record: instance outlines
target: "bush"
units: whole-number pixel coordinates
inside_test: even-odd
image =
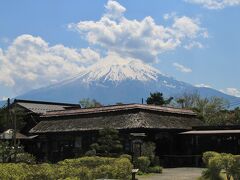
[[[60,165],[70,166],[77,167],[81,167],[83,166],[92,169],[98,167],[96,166],[105,165],[110,165],[114,164],[115,158],[104,157],[100,157],[96,156],[94,157],[84,157],[73,159],[67,159],[63,161],[61,161],[57,164]]]
[[[130,179],[133,166],[132,165],[129,159],[127,158],[117,158],[114,165],[114,175],[115,177],[113,178],[120,179]]]
[[[148,169],[151,162],[150,161],[148,157],[142,156],[140,157],[138,157],[136,161],[136,167],[140,169],[139,170],[145,173],[148,172]]]
[[[207,165],[207,169],[203,171],[202,176],[205,178],[214,180],[223,179],[220,177],[220,173],[223,169],[223,171],[226,175],[226,179],[228,180],[232,179],[235,180],[239,180],[240,174],[240,157],[239,155],[235,155],[223,153],[220,154],[215,152],[209,151],[211,152],[208,152],[204,153],[203,159],[206,165]]]
[[[16,162],[18,162],[30,164],[35,164],[36,163],[36,159],[32,154],[26,153],[18,153],[16,157]]]
[[[17,163],[19,164],[9,163],[1,163],[0,166],[0,175],[1,179],[25,179],[27,177],[26,173],[27,169],[25,164]]]
[[[80,167],[76,168],[76,167],[63,166],[59,166],[57,167],[57,171],[58,177],[55,179],[71,179],[71,180],[75,178],[80,179],[78,178],[85,180],[92,180],[93,178],[93,174],[89,168],[85,167]]]
[[[208,166],[209,162],[209,159],[218,155],[220,154],[214,151],[208,151],[204,153],[202,159],[204,163],[204,164]]]
[[[149,167],[148,172],[151,173],[162,173],[162,167],[160,166],[152,166],[154,167]]]
[[[222,180],[221,176],[220,178],[221,166],[222,161],[221,163],[221,158],[218,154],[217,156],[214,156],[208,159],[208,165],[207,169],[202,172],[202,177],[206,178],[204,179],[215,180]]]
[[[122,158],[126,158],[130,160],[128,161],[132,161],[132,156],[128,154],[123,154],[119,157]]]
[[[95,178],[100,179],[113,179],[114,177],[114,167],[110,165],[104,165],[97,167],[94,172],[94,174]]]
[[[12,163],[0,163],[0,179],[16,179],[23,180],[27,179],[32,180],[36,180],[40,179],[42,180],[63,179],[67,179],[72,180],[76,179],[87,180],[92,180],[98,178],[124,179],[125,180],[130,179],[132,167],[132,165],[128,158],[116,158],[94,157],[83,157],[76,159],[69,159],[62,161],[57,164],[39,164],[35,165],[22,163],[10,164]]]
[[[144,142],[142,146],[142,156],[144,156],[148,157],[151,162],[152,163],[153,163],[155,155],[155,152],[156,146],[154,142]]]

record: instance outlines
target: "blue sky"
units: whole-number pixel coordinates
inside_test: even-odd
[[[19,1],[9,0],[0,2],[0,98],[13,97],[32,88],[36,88],[51,84],[73,75],[93,64],[111,51],[126,58],[136,58],[150,64],[158,69],[163,73],[194,85],[207,86],[220,90],[232,95],[240,96],[240,22],[240,1],[224,0],[220,1],[214,0],[172,0],[168,1],[160,0],[137,0],[101,1],[91,0],[87,1],[71,0],[44,0],[40,1],[26,0]],[[133,32],[135,27],[146,28],[146,32],[136,37]],[[101,18],[106,19],[122,27],[116,28],[107,24]],[[155,31],[156,35],[149,35],[148,30]],[[158,40],[156,44],[152,44],[152,40]],[[129,53],[123,52],[129,47]]]

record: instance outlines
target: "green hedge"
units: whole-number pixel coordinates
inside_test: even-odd
[[[226,153],[219,153],[211,151],[210,151],[203,153],[203,161],[205,164],[207,168],[202,173],[202,179],[218,180],[222,179],[221,174],[223,171],[225,175],[227,180],[239,180],[240,178],[240,156]]]
[[[1,179],[12,179],[23,180],[27,179],[32,180],[36,180],[41,179],[41,180],[64,179],[68,179],[92,180],[98,178],[105,179],[103,178],[122,179],[130,179],[131,175],[132,165],[128,158],[116,158],[94,157],[84,157],[80,158],[74,159],[69,159],[62,161],[57,164],[49,164],[45,163],[43,164],[33,165],[22,163],[15,163],[17,164],[9,163],[0,163],[0,175]]]

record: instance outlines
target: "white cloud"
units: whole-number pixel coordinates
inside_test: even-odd
[[[79,50],[66,47],[60,44],[53,46],[49,46],[47,42],[42,39],[42,38],[29,35],[21,35],[14,40],[9,46],[6,50],[0,49],[0,84],[13,87],[17,94],[25,91],[30,89],[37,88],[51,84],[51,83],[59,81],[78,73],[87,66],[94,63],[100,59],[100,55],[91,49],[89,48]]]
[[[180,64],[175,62],[174,64],[173,62],[173,66],[179,71],[180,71],[184,73],[188,73],[192,72],[192,69],[184,66]]]
[[[211,85],[200,83],[202,84],[198,84],[194,86],[196,87],[200,87],[211,88],[213,87]]]
[[[190,42],[190,43],[185,45],[184,48],[188,50],[189,50],[195,47],[202,49],[203,47],[203,46],[200,42],[192,41],[194,42]]]
[[[230,95],[238,97],[240,97],[240,90],[236,88],[227,88],[224,90],[222,90],[220,91]]]
[[[172,18],[176,17],[176,12],[170,12],[172,13],[167,13],[163,15],[163,19],[166,20],[168,20]]]
[[[226,7],[235,6],[236,6],[240,5],[240,0],[185,0],[185,1],[190,3],[202,5],[204,7],[210,9],[222,9]]]
[[[141,20],[135,20],[128,19],[124,16],[125,8],[117,2],[112,0],[109,0],[106,6],[106,13],[97,21],[81,21],[78,23],[69,24],[68,28],[78,31],[82,37],[86,39],[90,44],[99,46],[109,51],[117,53],[122,57],[129,57],[139,59],[145,62],[151,63],[157,61],[160,54],[164,52],[173,50],[190,42],[205,37],[202,35],[208,33],[205,29],[201,27],[199,21],[186,16],[178,17],[174,17],[172,25],[168,26],[164,26],[156,23],[152,17],[148,16]]]

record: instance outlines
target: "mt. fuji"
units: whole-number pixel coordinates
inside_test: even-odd
[[[149,93],[158,91],[163,93],[166,96],[179,96],[184,93],[198,92],[201,95],[205,97],[218,96],[226,99],[230,102],[239,101],[240,99],[236,97],[227,95],[214,89],[201,87],[200,88],[184,82],[178,81],[173,78],[163,74],[158,70],[151,66],[137,60],[128,58],[128,59],[104,59],[84,70],[76,76],[55,84],[28,92],[16,98],[26,99],[52,101],[78,103],[80,99],[85,98],[95,99],[104,104],[114,104],[118,102],[127,103],[140,103],[142,98],[145,99],[149,96]]]

